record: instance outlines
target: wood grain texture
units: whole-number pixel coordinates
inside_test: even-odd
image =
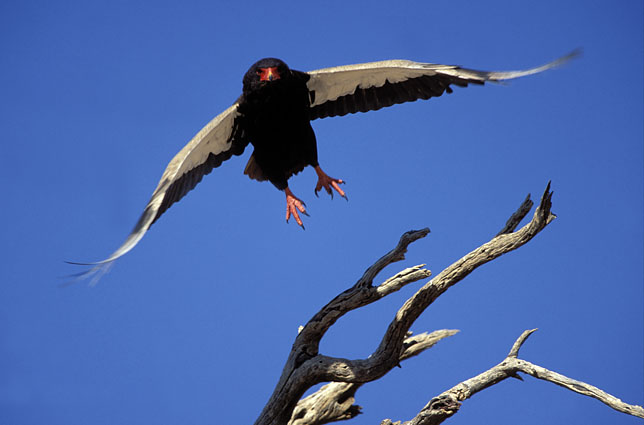
[[[262,424],[316,425],[354,418],[360,413],[361,407],[355,403],[356,392],[363,384],[379,379],[407,358],[420,354],[440,340],[459,332],[455,330],[442,330],[413,336],[409,330],[417,318],[444,292],[462,280],[478,267],[526,244],[557,217],[552,213],[552,193],[549,182],[531,220],[518,230],[515,230],[528,213],[533,205],[529,195],[494,238],[467,254],[420,287],[399,309],[383,336],[377,349],[365,359],[350,359],[327,356],[319,352],[319,344],[326,331],[344,314],[379,300],[407,285],[429,277],[431,273],[422,265],[406,268],[376,286],[372,285],[377,276],[387,265],[403,260],[410,244],[428,235],[428,228],[404,233],[395,247],[370,266],[354,285],[334,298],[317,313],[300,329],[278,383],[271,397],[255,423]],[[527,330],[519,337],[504,360],[496,366],[459,384],[435,397],[411,420],[403,423],[407,425],[438,424],[458,412],[461,402],[475,394],[510,377],[521,379],[519,372],[547,381],[587,396],[595,398],[618,411],[644,418],[644,409],[639,406],[629,405],[591,385],[577,381],[518,358],[519,348],[535,330]],[[308,397],[301,399],[306,390],[321,382],[330,382]],[[382,425],[395,424],[387,418]]]
[[[373,282],[380,271],[389,264],[403,260],[409,244],[429,234],[429,229],[405,232],[395,247],[366,270],[364,274],[353,286],[337,296],[312,317],[299,333],[294,343],[278,383],[271,397],[257,420],[255,424],[288,424],[298,402],[307,389],[321,382],[366,383],[380,378],[399,363],[411,326],[421,313],[436,299],[450,287],[458,283],[478,267],[527,243],[550,223],[556,217],[550,212],[552,194],[549,183],[531,221],[516,232],[499,235],[454,263],[420,288],[399,310],[390,324],[375,352],[365,359],[347,359],[327,356],[319,352],[320,340],[331,326],[346,313],[381,299],[409,284],[429,276],[430,272],[421,265],[406,269],[374,287]]]
[[[644,409],[640,406],[628,404],[613,396],[587,383],[575,380],[532,363],[518,358],[519,349],[527,339],[536,329],[524,331],[514,344],[506,358],[499,364],[480,374],[458,384],[430,400],[428,404],[411,421],[394,423],[389,420],[382,421],[383,425],[395,424],[410,425],[432,425],[439,424],[458,412],[462,402],[479,392],[508,378],[516,378],[522,380],[518,373],[523,373],[539,379],[547,381],[583,395],[597,399],[608,406],[618,411],[638,417],[644,418]]]

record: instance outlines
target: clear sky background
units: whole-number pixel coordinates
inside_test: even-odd
[[[434,303],[411,328],[415,333],[451,327],[462,331],[357,392],[365,413],[353,423],[368,424],[412,418],[433,396],[501,361],[523,329],[539,327],[520,353],[527,360],[597,386],[630,403],[644,403],[643,184],[643,6],[641,1],[500,1],[472,2],[428,1],[147,2],[129,1],[5,1],[0,4],[0,178],[4,191],[0,205],[0,424],[251,424],[271,394],[298,329],[326,302],[353,284],[370,264],[394,246],[403,232],[428,226],[433,233],[411,247],[407,260],[384,271],[381,281],[405,267],[426,262],[434,274],[495,235],[529,192],[537,201],[549,180],[553,180],[555,221],[526,246],[480,268]],[[96,261],[112,252],[131,230],[171,157],[205,124],[239,97],[243,73],[259,58],[275,55],[300,70],[395,58],[460,65],[485,70],[511,70],[539,65],[581,46],[585,55],[565,67],[505,84],[455,89],[454,94],[368,113],[314,121],[321,164],[330,175],[346,179],[349,201],[314,197],[315,174],[311,168],[290,181],[293,191],[309,205],[306,231],[284,221],[284,195],[268,183],[253,182],[241,173],[252,149],[222,165],[156,223],[140,244],[92,289],[83,283],[61,290],[59,277],[82,270],[62,260]],[[500,383],[466,402],[450,424],[641,424],[641,420],[614,411],[599,402],[529,377]],[[420,283],[341,319],[322,342],[322,353],[353,358],[369,356],[398,308]]]

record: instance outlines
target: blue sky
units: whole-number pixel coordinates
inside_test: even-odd
[[[555,221],[528,245],[483,267],[445,294],[412,327],[414,333],[452,327],[462,332],[357,392],[365,413],[353,423],[411,419],[432,396],[500,362],[522,330],[539,327],[520,353],[527,360],[604,389],[627,402],[644,403],[643,180],[643,7],[641,1],[444,2],[272,2],[4,1],[0,6],[0,121],[3,158],[0,258],[0,424],[183,424],[252,423],[271,394],[299,327],[330,299],[353,284],[366,267],[394,246],[403,231],[429,226],[433,233],[412,246],[405,262],[385,269],[382,280],[406,266],[425,263],[435,274],[495,234],[529,191],[537,200],[549,179],[553,181]],[[322,167],[332,176],[344,178],[350,202],[314,197],[315,173],[310,168],[291,181],[291,189],[309,205],[305,231],[284,222],[284,196],[267,183],[251,182],[242,172],[250,151],[225,163],[155,224],[144,240],[92,289],[83,284],[61,289],[59,276],[80,271],[62,260],[89,261],[103,259],[119,245],[135,223],[169,160],[201,127],[240,96],[243,72],[260,57],[274,56],[301,70],[395,58],[460,65],[485,70],[518,69],[542,64],[579,46],[585,55],[566,67],[507,84],[457,89],[452,95],[369,113],[314,121]],[[553,385],[529,378],[500,383],[467,401],[450,423],[540,424],[544,423],[635,424],[641,421]],[[418,286],[414,286],[339,320],[322,342],[324,354],[358,358],[371,354],[398,307]]]

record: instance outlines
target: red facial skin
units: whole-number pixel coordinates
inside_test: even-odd
[[[280,78],[280,76],[278,72],[277,67],[269,67],[267,68],[259,68],[259,70],[257,73],[260,77],[260,81],[272,81]]]

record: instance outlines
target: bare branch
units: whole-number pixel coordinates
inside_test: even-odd
[[[304,326],[296,339],[280,379],[270,399],[256,422],[257,425],[287,423],[295,406],[306,390],[317,383],[328,382],[365,383],[380,378],[399,363],[410,327],[423,311],[446,290],[463,279],[478,267],[504,254],[520,247],[529,241],[548,225],[556,217],[550,212],[552,195],[549,183],[531,221],[516,232],[499,235],[459,260],[446,269],[416,292],[400,309],[391,323],[375,352],[366,359],[351,360],[326,356],[319,353],[319,342],[327,330],[343,315],[352,310],[373,302],[430,273],[419,266],[403,271],[377,287],[372,286],[373,279],[384,267],[403,258],[409,244],[427,235],[430,229],[405,233],[395,248],[367,269],[362,278],[351,288],[339,295],[329,303]]]
[[[413,336],[410,336],[405,339],[403,343],[403,349],[400,355],[400,360],[402,361],[418,355],[435,345],[439,341],[443,339],[454,335],[460,331],[458,330],[451,330],[445,329],[432,332],[433,333],[424,333]]]
[[[431,273],[427,270],[423,268],[426,264],[422,264],[409,268],[405,269],[393,276],[389,278],[375,288],[376,292],[381,298],[399,290],[408,284],[430,277]]]
[[[425,237],[430,231],[428,227],[423,229],[414,231],[408,231],[402,235],[397,246],[382,257],[366,270],[363,276],[356,284],[356,286],[370,286],[378,273],[387,266],[395,262],[401,261],[405,259],[405,254],[409,245],[417,240]]]
[[[510,377],[519,377],[518,371],[542,380],[548,381],[573,391],[596,399],[618,411],[639,417],[644,418],[644,409],[640,406],[628,404],[613,396],[591,385],[567,377],[516,357],[521,346],[536,329],[525,331],[516,341],[507,357],[499,364],[488,370],[474,377],[460,383],[431,400],[419,413],[415,418],[404,425],[432,425],[439,424],[459,411],[461,402],[477,393]],[[382,423],[392,423],[389,419]]]
[[[361,413],[361,407],[353,404],[355,400],[355,393],[364,384],[358,383],[333,382],[322,387],[318,391],[299,401],[293,412],[289,425],[319,425],[337,421],[350,419]],[[403,347],[403,351],[400,356],[400,361],[406,360],[419,354],[436,344],[440,340],[458,333],[458,330],[439,330],[431,333],[424,333],[406,338]]]
[[[644,418],[644,409],[642,406],[626,404],[619,399],[589,384],[569,378],[565,376],[523,360],[518,359],[515,361],[517,370],[539,379],[548,381],[583,395],[594,398],[614,409],[621,412],[638,417]]]
[[[510,217],[501,231],[496,235],[498,236],[500,235],[514,232],[518,225],[529,212],[533,206],[533,202],[530,198],[531,196],[529,193],[517,211]]]
[[[352,310],[378,300],[400,289],[406,285],[429,276],[430,272],[421,265],[405,269],[373,288],[373,281],[379,272],[389,264],[403,259],[409,244],[427,235],[430,229],[404,233],[395,248],[369,267],[356,284],[336,297],[317,313],[300,331],[276,389],[255,424],[269,424],[316,425],[353,418],[360,413],[361,407],[354,404],[356,391],[365,383],[380,378],[403,360],[419,354],[440,340],[457,332],[446,330],[412,336],[408,329],[424,310],[446,290],[462,280],[478,267],[524,245],[548,225],[556,216],[551,213],[551,192],[549,182],[531,221],[515,233],[516,228],[533,204],[529,195],[497,236],[454,263],[419,289],[399,310],[389,326],[376,351],[366,359],[351,360],[326,356],[318,352],[320,340],[328,329],[343,315]],[[503,362],[487,371],[461,383],[431,400],[412,421],[405,423],[412,425],[439,424],[458,411],[463,400],[509,377],[521,379],[519,372],[554,383],[568,389],[597,399],[619,411],[644,418],[644,409],[639,406],[629,405],[593,386],[567,377],[518,358],[520,348],[536,329],[525,331],[516,341]],[[303,400],[297,401],[307,389],[319,382],[331,382]],[[393,424],[389,419],[382,424]]]
[[[382,257],[366,270],[362,277],[358,280],[354,286],[337,296],[319,311],[307,324],[299,334],[296,344],[306,344],[311,355],[317,354],[319,343],[325,332],[341,317],[348,312],[377,301],[383,297],[399,290],[404,286],[430,276],[431,272],[423,268],[424,264],[403,270],[376,287],[372,286],[373,281],[378,273],[388,265],[404,259],[409,245],[414,242],[424,237],[429,233],[429,228],[415,231],[409,231],[402,235],[396,247]]]
[[[509,234],[500,235],[465,256],[450,266],[417,291],[401,308],[387,330],[378,348],[368,359],[349,361],[338,358],[332,358],[320,355],[316,356],[317,364],[326,369],[325,377],[332,381],[368,382],[379,378],[397,363],[401,345],[406,333],[412,324],[428,306],[448,289],[463,279],[478,267],[504,254],[520,247],[529,241],[552,221],[555,217],[550,211],[552,194],[549,183],[535,212],[532,220],[517,232]]]
[[[516,340],[511,349],[508,355],[508,357],[516,358],[518,355],[520,349],[529,336],[537,330],[537,328],[533,329],[524,331],[520,337]]]
[[[396,247],[382,257],[369,267],[355,285],[337,296],[312,317],[305,326],[301,327],[274,393],[255,424],[286,423],[298,400],[307,389],[318,383],[333,380],[314,375],[317,368],[305,368],[303,375],[294,375],[305,361],[318,357],[319,344],[326,331],[341,317],[348,312],[372,303],[402,288],[406,285],[431,276],[431,272],[421,265],[405,269],[376,287],[372,287],[373,280],[379,272],[391,263],[403,260],[410,244],[424,237],[429,233],[429,228],[406,232],[401,237]]]

